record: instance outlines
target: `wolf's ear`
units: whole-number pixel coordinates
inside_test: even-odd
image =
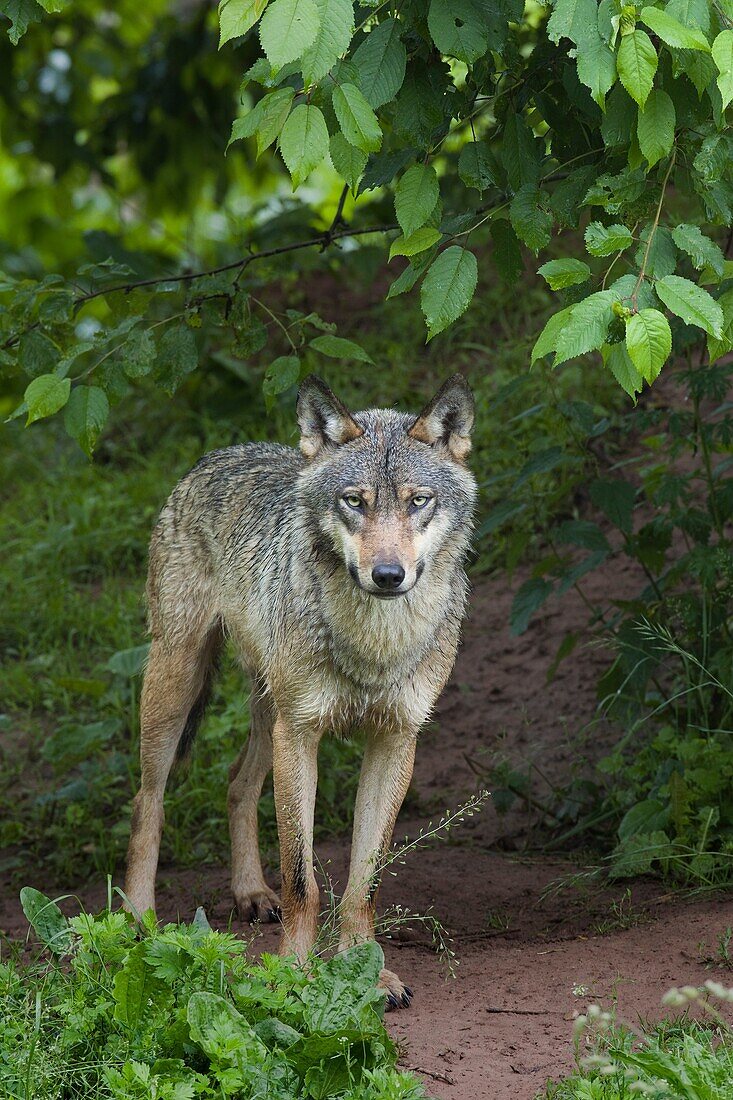
[[[455,460],[463,463],[471,448],[470,434],[473,426],[475,406],[472,392],[467,382],[461,374],[456,373],[446,381],[437,393],[419,415],[408,431],[408,435],[412,438],[432,446],[444,445]]]
[[[325,448],[340,445],[360,437],[364,431],[356,422],[349,411],[324,382],[315,375],[311,374],[305,378],[299,390],[297,402],[297,417],[301,431],[300,448],[305,458],[312,458]]]

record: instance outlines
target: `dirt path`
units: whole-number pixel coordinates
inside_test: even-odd
[[[703,944],[713,951],[721,933],[733,923],[733,899],[686,902],[663,896],[660,884],[639,882],[628,895],[625,883],[605,890],[572,888],[542,897],[547,886],[575,869],[566,862],[533,857],[524,851],[531,817],[519,808],[500,819],[491,804],[451,834],[446,841],[412,856],[395,877],[386,876],[380,907],[402,905],[417,913],[432,912],[452,934],[457,963],[455,978],[449,978],[422,925],[401,932],[398,939],[384,942],[388,963],[415,989],[413,1008],[388,1016],[389,1028],[400,1047],[402,1065],[422,1071],[431,1096],[454,1100],[532,1100],[547,1078],[559,1076],[572,1066],[572,1020],[590,1000],[618,998],[619,1013],[629,1022],[661,1014],[660,998],[671,985],[700,982],[717,974],[705,968]],[[511,639],[506,626],[511,595],[502,579],[480,583],[473,598],[471,618],[451,685],[420,745],[413,793],[398,827],[398,836],[413,835],[477,787],[476,763],[501,755],[515,764],[532,760],[537,766],[535,794],[604,752],[609,731],[596,724],[590,737],[584,729],[595,712],[595,678],[608,657],[596,648],[579,648],[548,685],[546,671],[566,630],[582,630],[587,618],[583,603],[573,595],[547,609],[524,636]],[[195,906],[202,904],[215,926],[227,926],[230,914],[226,867],[183,872],[161,867],[159,899],[160,917],[190,919]],[[631,595],[638,584],[631,565],[621,558],[587,584],[591,597],[595,586],[612,587],[617,596]],[[336,884],[345,880],[349,844],[343,841],[320,846],[319,858]],[[0,900],[0,927],[8,934],[22,934],[26,926],[16,900],[7,892]],[[255,937],[254,949],[277,949],[278,930],[270,926]],[[102,889],[81,890],[84,902],[91,910],[105,903]]]

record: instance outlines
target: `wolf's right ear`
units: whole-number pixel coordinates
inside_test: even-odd
[[[318,376],[311,374],[305,378],[299,390],[297,402],[297,418],[301,430],[300,449],[305,457],[311,459],[325,448],[342,445],[363,435],[364,429],[358,425],[349,411],[324,382]]]

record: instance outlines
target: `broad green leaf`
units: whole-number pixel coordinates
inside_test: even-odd
[[[704,52],[710,52],[710,46],[704,34],[699,29],[683,25],[667,11],[649,6],[643,8],[641,12],[641,20],[668,46],[676,48],[700,50]]]
[[[473,141],[466,143],[461,150],[458,162],[458,175],[466,187],[472,187],[482,192],[489,187],[498,184],[498,166],[486,143]]]
[[[258,158],[279,136],[288,117],[295,91],[290,87],[277,89],[265,95],[247,115],[234,120],[227,150],[232,143],[243,138],[257,135],[257,154]]]
[[[605,145],[609,147],[622,146],[627,146],[631,144],[633,132],[636,122],[638,108],[621,85],[616,85],[608,97],[605,107],[605,113],[601,122],[601,132]]]
[[[669,324],[665,316],[657,309],[644,309],[628,318],[626,325],[626,345],[632,363],[644,379],[650,384],[656,379],[671,352],[672,338]]]
[[[612,549],[601,528],[594,522],[583,520],[569,520],[562,523],[557,529],[555,536],[557,543],[573,545],[587,550],[608,552]]]
[[[584,39],[590,26],[596,27],[598,19],[598,9],[597,0],[555,0],[553,11],[547,26],[547,34],[551,41],[558,43],[562,37],[566,37],[577,45]]]
[[[514,196],[510,205],[510,217],[511,223],[519,239],[525,243],[535,254],[549,243],[553,222],[552,215],[542,206],[542,193],[537,189],[530,187],[522,187]]]
[[[318,968],[312,981],[307,982],[300,995],[303,1003],[305,1024],[315,1039],[334,1037],[338,1052],[341,1033],[355,1030],[362,1035],[381,1028],[380,1020],[385,998],[376,987],[384,961],[383,949],[374,941],[368,941],[338,953]],[[311,1095],[335,1096],[337,1092],[329,1090]],[[317,1062],[319,1057],[313,1055],[310,1060]],[[339,1087],[338,1095],[345,1091]]]
[[[302,56],[301,72],[306,87],[322,79],[337,61],[348,49],[354,30],[354,21],[353,0],[316,0],[320,19],[320,26],[313,44]]]
[[[567,360],[601,347],[605,341],[613,315],[613,303],[618,299],[613,291],[608,290],[596,292],[575,305],[569,320],[558,336],[554,365],[556,366]]]
[[[523,634],[528,628],[531,618],[553,592],[553,583],[542,578],[531,578],[522,585],[514,597],[510,614],[510,630],[512,635],[517,636]]]
[[[431,0],[428,12],[428,26],[433,41],[440,52],[444,55],[457,58],[470,65],[484,55],[488,48],[488,39],[486,31],[486,21],[478,7],[470,0]]]
[[[667,14],[680,22],[686,27],[696,27],[707,33],[710,27],[710,8],[707,0],[668,0],[665,10]]]
[[[611,345],[605,345],[601,352],[605,364],[614,376],[616,380],[636,404],[637,394],[643,390],[643,379],[629,356],[625,342],[621,342]]]
[[[129,1031],[137,1031],[143,1028],[147,1018],[157,1002],[167,997],[169,992],[165,983],[155,975],[144,959],[147,945],[143,942],[131,951],[121,969],[117,971],[113,980],[112,995],[115,1004],[114,1019]]]
[[[408,237],[424,224],[433,212],[439,197],[439,185],[435,170],[431,165],[419,164],[408,169],[398,182],[395,192],[395,211],[397,220],[406,238]]]
[[[646,276],[655,279],[674,273],[677,265],[677,251],[672,235],[666,226],[658,225],[655,230],[650,222],[639,235],[639,244],[635,254],[635,261],[640,268],[646,259]],[[653,231],[651,246],[647,249],[649,233]]]
[[[421,286],[421,306],[427,323],[429,340],[442,331],[464,313],[470,303],[476,288],[478,275],[477,261],[473,253],[454,244],[439,254],[430,267]]]
[[[299,59],[314,43],[320,27],[319,11],[315,0],[272,0],[261,18],[259,30],[261,45],[273,68],[280,68],[288,63]]]
[[[355,193],[367,163],[368,155],[361,150],[356,148],[348,142],[342,133],[338,132],[330,138],[329,151],[334,168],[349,186],[352,192]]]
[[[643,31],[638,29],[622,37],[617,56],[617,66],[619,78],[629,94],[642,108],[651,90],[658,63],[657,53],[648,35]]]
[[[508,219],[496,218],[490,224],[490,233],[493,245],[491,255],[501,278],[505,283],[512,285],[518,281],[524,271],[524,267],[520,245],[515,232]]]
[[[717,83],[722,99],[722,107],[724,111],[733,98],[733,30],[725,29],[718,34],[712,46],[712,54],[719,73]]]
[[[593,23],[579,43],[577,54],[577,71],[579,80],[590,89],[592,97],[601,108],[605,108],[605,98],[617,79],[616,56],[602,37]]]
[[[403,235],[395,239],[390,247],[389,260],[397,256],[411,257],[420,253],[431,247],[441,239],[442,233],[433,227],[424,226],[419,228],[407,238]]]
[[[682,319],[686,324],[695,325],[716,338],[721,338],[723,323],[723,313],[719,303],[714,300],[709,293],[689,280],[675,275],[669,275],[655,282],[655,290],[658,296],[671,312]]]
[[[219,48],[232,39],[242,36],[253,26],[261,16],[267,6],[268,0],[220,0],[218,11],[219,11],[220,35]]]
[[[639,108],[637,131],[639,146],[650,167],[669,154],[673,148],[676,117],[674,105],[670,97],[663,90],[653,89],[650,93],[643,109]]]
[[[291,175],[294,191],[323,160],[329,149],[329,135],[324,117],[320,109],[313,104],[301,103],[293,109],[283,128],[280,137],[280,150],[284,161]]]
[[[320,353],[333,358],[348,360],[356,360],[374,365],[373,360],[365,350],[357,343],[351,340],[329,334],[316,337],[310,341],[310,346]]]
[[[268,411],[274,406],[274,398],[289,389],[298,382],[300,371],[300,360],[297,355],[279,356],[270,364],[265,373],[262,386],[266,407]]]
[[[156,351],[151,330],[139,328],[130,333],[122,349],[122,359],[124,371],[128,378],[135,379],[142,377],[150,373],[155,361]]]
[[[26,424],[29,425],[38,420],[52,415],[64,407],[69,398],[71,383],[69,378],[61,378],[54,374],[43,374],[32,380],[25,391],[24,398],[28,412]]]
[[[585,230],[585,242],[588,252],[592,255],[599,257],[607,256],[628,248],[633,242],[633,237],[629,229],[621,224],[614,224],[606,227],[599,222],[591,222]]]
[[[72,391],[64,411],[64,425],[68,434],[77,441],[84,452],[90,457],[108,417],[109,411],[109,403],[104,390],[97,386],[77,385]]]
[[[156,365],[156,378],[168,394],[172,395],[188,374],[194,371],[198,364],[198,352],[193,332],[184,322],[167,328],[159,343]]]
[[[602,511],[616,527],[627,534],[631,534],[633,523],[633,512],[636,496],[636,490],[630,482],[617,479],[599,479],[592,482],[589,489],[590,496],[592,503]]]
[[[531,354],[531,365],[539,359],[556,351],[558,341],[563,330],[570,322],[574,306],[568,306],[549,318],[535,344]]]
[[[572,258],[552,260],[539,267],[538,272],[546,281],[552,290],[559,290],[585,282],[591,276],[591,270],[585,262]]]
[[[368,103],[375,109],[394,99],[403,83],[406,69],[406,49],[401,40],[401,26],[394,18],[388,18],[370,31],[354,53],[352,59],[358,70],[358,85]]]
[[[346,139],[357,148],[365,152],[375,152],[380,148],[382,141],[382,133],[376,115],[360,90],[353,84],[345,83],[335,88],[333,95],[333,107],[341,129]]]
[[[43,15],[43,8],[34,0],[5,0],[0,6],[0,12],[9,20],[11,25],[8,29],[8,37],[13,45],[17,45],[20,39],[26,32],[30,23],[40,21]]]
[[[21,905],[27,920],[43,944],[57,956],[67,953],[71,945],[71,933],[67,919],[55,902],[34,888],[25,886],[20,892]]]
[[[728,290],[717,300],[723,312],[723,329],[720,339],[708,335],[707,344],[710,363],[714,363],[717,359],[733,350],[733,290]]]
[[[722,251],[719,246],[702,233],[698,226],[687,224],[680,224],[672,232],[672,237],[678,248],[689,256],[694,267],[699,270],[708,265],[719,278],[723,278],[725,269],[725,259]]]
[[[428,268],[437,254],[437,247],[434,247],[414,257],[389,288],[387,298],[390,299],[410,291]]]

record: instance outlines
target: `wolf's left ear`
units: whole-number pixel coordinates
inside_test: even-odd
[[[439,445],[445,446],[456,461],[463,462],[471,449],[470,435],[474,421],[475,404],[472,392],[467,382],[461,374],[457,373],[447,380],[417,418],[409,430],[408,435],[412,438],[432,446]]]
[[[318,376],[311,374],[304,379],[299,390],[297,402],[297,417],[301,431],[300,448],[305,458],[312,458],[325,448],[342,445],[363,435],[364,429],[358,425],[349,411],[324,382]]]

